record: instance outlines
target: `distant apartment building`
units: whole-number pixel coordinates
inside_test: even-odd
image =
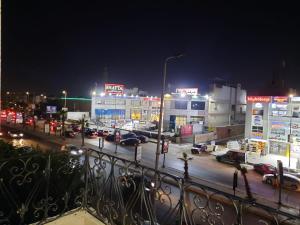
[[[235,85],[237,86],[217,84],[212,84],[208,95],[209,99],[208,116],[207,121],[208,119],[207,126],[209,127],[224,126],[226,125],[241,124],[245,123],[246,103],[247,105],[246,98],[247,94],[246,90],[242,89],[240,84]]]

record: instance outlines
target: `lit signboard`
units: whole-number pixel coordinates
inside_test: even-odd
[[[262,102],[267,103],[271,102],[271,96],[247,96],[247,102]]]
[[[160,98],[154,97],[150,98],[152,97],[144,97],[143,100],[146,101],[160,101]]]
[[[105,93],[108,94],[123,94],[124,92],[125,86],[121,84],[117,84],[105,83]]]
[[[198,88],[177,88],[176,91],[176,93],[187,95],[197,95],[198,93]]]
[[[300,97],[296,96],[298,97],[292,97],[291,100],[293,102],[300,102]]]
[[[288,103],[288,97],[286,96],[275,96],[273,97],[272,98],[272,102],[275,103]]]
[[[52,114],[57,113],[57,106],[46,106],[46,113],[48,113]]]

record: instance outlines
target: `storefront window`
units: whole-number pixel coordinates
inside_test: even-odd
[[[131,113],[131,119],[134,120],[140,120],[141,118],[141,110],[132,110]]]
[[[186,125],[187,117],[185,116],[176,116],[176,118],[175,122],[177,127],[179,126]]]
[[[191,115],[190,120],[192,123],[195,122],[204,121],[204,117],[200,116],[192,116]]]
[[[295,118],[300,118],[300,106],[299,105],[297,106],[293,106],[293,111],[292,116]]]
[[[279,155],[286,156],[288,151],[288,143],[281,142],[271,141],[270,142],[270,153],[273,154]]]
[[[205,110],[205,102],[197,101],[191,101],[191,109],[194,110]]]
[[[187,101],[175,101],[175,109],[185,109],[186,111],[187,107]]]

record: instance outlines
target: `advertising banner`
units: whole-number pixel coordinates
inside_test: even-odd
[[[288,99],[289,100],[287,96],[273,96],[272,98],[272,102],[275,103],[288,103]]]
[[[288,141],[289,127],[289,122],[279,121],[271,121],[270,128],[269,139],[281,141]]]
[[[125,86],[121,84],[117,84],[105,83],[105,93],[108,94],[123,94],[124,92]]]
[[[263,124],[263,116],[259,115],[252,115],[252,126],[261,126],[262,128]]]
[[[52,114],[57,113],[57,106],[46,106],[46,113]]]

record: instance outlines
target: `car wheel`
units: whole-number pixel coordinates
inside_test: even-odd
[[[273,183],[271,179],[267,178],[266,181],[267,184],[272,185]]]

